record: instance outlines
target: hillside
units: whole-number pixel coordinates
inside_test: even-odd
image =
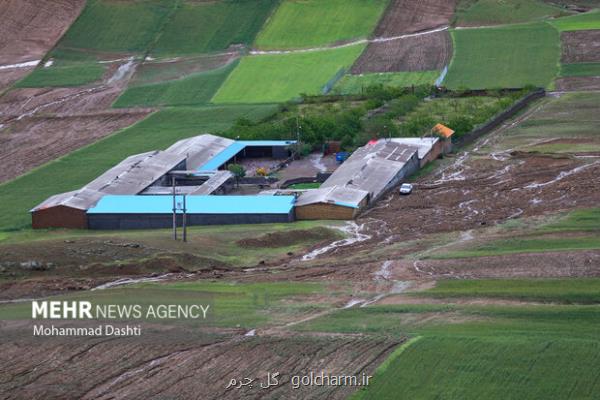
[[[56,1],[7,0],[0,4],[0,235],[0,398],[15,399],[253,399],[597,399],[600,379],[600,134],[600,7],[594,0],[62,0]],[[306,193],[324,197],[318,220],[298,220],[282,223],[233,224],[188,227],[186,241],[174,240],[170,229],[108,230],[52,228],[32,229],[32,209],[55,194],[71,195],[129,157],[147,151],[151,158],[180,140],[197,137],[191,147],[148,173],[151,182],[130,197],[166,198],[147,189],[175,189],[176,179],[196,179],[228,174],[229,188],[206,195],[218,204],[228,192],[258,203],[268,195],[284,195],[296,206]],[[32,300],[89,301],[96,305],[210,305],[210,318],[117,318],[32,320]],[[387,170],[407,154],[395,140],[431,140],[453,149],[423,159],[414,145],[405,164],[415,163],[411,174],[399,173],[378,192],[364,190],[363,169]],[[32,335],[32,324],[87,328],[100,324],[141,327],[142,335],[43,337]],[[338,186],[328,187],[326,179],[354,161],[347,156],[359,157],[362,166],[345,177],[344,190],[362,195],[361,206],[327,198]],[[325,385],[294,383],[310,373],[357,377],[361,384]],[[190,168],[188,150],[212,159],[240,144],[236,154],[212,169],[207,161]],[[140,169],[141,161],[108,180],[125,180]],[[353,219],[337,220],[337,206],[352,208]],[[432,129],[441,123],[454,132],[446,140]],[[202,148],[202,134],[214,135],[217,146]],[[411,194],[400,195],[397,185],[411,182]],[[283,157],[275,158],[273,148],[285,143]],[[173,195],[172,209],[184,208]],[[246,141],[258,141],[255,149],[246,148]],[[264,387],[269,377],[279,383]]]

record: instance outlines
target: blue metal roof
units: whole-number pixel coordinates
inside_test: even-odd
[[[219,153],[209,161],[200,167],[199,169],[204,171],[211,170],[216,170],[225,163],[245,148],[248,147],[268,147],[287,146],[295,144],[296,141],[257,140],[255,141],[236,141]]]
[[[187,214],[282,214],[289,213],[293,207],[295,200],[295,196],[268,196],[264,195],[246,196],[219,196],[208,195],[204,196],[186,196]],[[94,207],[88,210],[88,214],[172,214],[172,196],[164,195],[154,195],[150,196],[138,195],[106,195]],[[175,201],[182,203],[183,197],[178,194]]]

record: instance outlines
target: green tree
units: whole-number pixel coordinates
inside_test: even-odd
[[[231,164],[228,166],[228,170],[234,175],[237,187],[238,185],[239,187],[239,180],[244,177],[246,176],[246,171],[244,167],[238,164]]]

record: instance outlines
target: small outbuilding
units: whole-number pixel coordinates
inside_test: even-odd
[[[369,193],[363,190],[334,186],[333,187],[308,190],[300,194],[296,203],[296,219],[301,220],[320,220],[324,219],[339,220],[348,220],[353,219],[357,216],[359,211],[367,205]]]

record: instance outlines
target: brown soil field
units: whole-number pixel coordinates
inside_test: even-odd
[[[452,55],[452,41],[447,30],[426,35],[404,38],[387,42],[375,43],[370,43],[352,67],[351,73],[356,74],[379,72],[420,71],[425,71],[441,69],[448,64]]]
[[[595,76],[593,77],[568,77],[558,78],[556,81],[556,89],[560,91],[596,91],[600,90],[600,77]]]
[[[227,65],[239,58],[242,53],[235,49],[229,52],[178,59],[153,61],[145,61],[137,67],[136,72],[130,82],[131,85],[138,85],[155,83],[182,78],[194,73],[202,72],[216,69]]]
[[[3,0],[0,4],[0,16],[2,16],[2,24],[0,24],[0,65],[9,65],[41,59],[56,43],[80,13],[85,3],[85,0]],[[31,68],[0,69],[0,91],[6,88],[30,72]]]
[[[7,64],[12,64],[40,59],[52,48],[79,14],[86,2],[82,0],[5,0],[0,3],[0,15],[2,15],[2,23],[0,27],[0,65]]]
[[[23,89],[12,90],[0,99],[0,150],[0,161],[4,167],[0,173],[0,182],[12,179],[34,168],[93,142],[120,129],[130,125],[145,117],[151,110],[147,109],[131,110],[109,110],[110,105],[123,89],[116,86],[99,86],[88,88]]]
[[[5,321],[1,329],[4,339],[0,345],[4,361],[0,369],[0,393],[4,399],[113,399],[117,398],[138,399],[160,398],[169,399],[228,399],[255,398],[282,399],[346,398],[357,388],[349,386],[332,386],[291,388],[290,376],[325,371],[329,374],[355,375],[361,377],[363,373],[372,375],[375,369],[402,341],[348,336],[268,336],[244,337],[242,333],[227,332],[218,334],[186,329],[181,327],[143,326],[142,337],[67,338],[31,338],[31,321]],[[237,389],[227,387],[232,379],[243,380],[244,378],[255,379],[254,385]],[[279,385],[264,389],[259,384],[267,384],[267,374],[279,372]],[[55,326],[74,325],[57,322]]]
[[[5,90],[9,88],[12,84],[21,79],[29,73],[33,71],[34,67],[26,67],[22,68],[16,68],[12,69],[0,70],[0,93]]]
[[[72,88],[36,88],[14,89],[7,92],[0,98],[0,160],[4,167],[0,172],[0,182],[8,181],[38,166],[67,154],[72,151],[94,142],[116,131],[139,121],[150,113],[152,109],[115,110],[110,107],[112,103],[124,89],[133,71],[114,82],[107,83],[120,65],[116,63],[109,66],[104,78],[105,82],[98,85]]]
[[[448,25],[450,20],[453,15],[456,4],[456,0],[393,0],[388,7],[382,19],[375,30],[375,37],[391,37],[409,33],[413,33]]]
[[[562,50],[562,55],[561,62],[566,63],[593,62],[600,62],[600,30],[581,30],[583,31],[564,32],[561,34]]]

